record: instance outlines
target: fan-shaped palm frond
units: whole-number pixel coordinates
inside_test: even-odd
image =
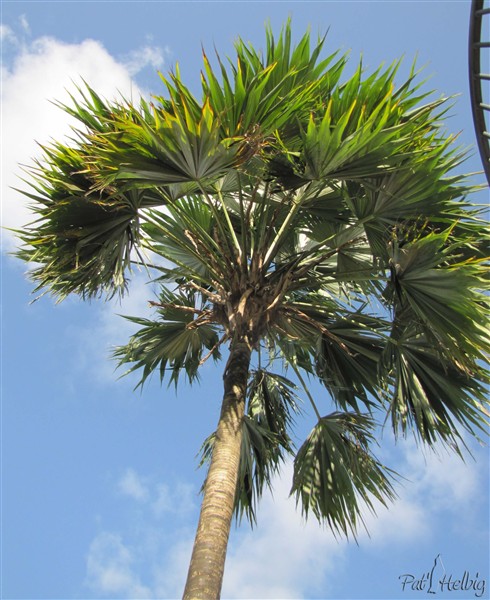
[[[288,432],[293,424],[293,413],[299,413],[298,400],[296,396],[296,387],[293,382],[283,376],[261,369],[251,372],[248,388],[248,407],[244,417],[237,488],[235,500],[235,511],[237,518],[242,518],[244,514],[252,525],[256,522],[257,504],[261,497],[265,486],[271,488],[273,476],[278,473],[285,456],[294,454],[292,441]],[[215,440],[215,432],[206,439],[201,448],[201,459],[200,466],[210,461]]]
[[[140,236],[138,210],[162,202],[157,191],[153,190],[119,192],[115,188],[97,192],[92,191],[93,182],[85,170],[86,157],[83,149],[79,150],[58,144],[44,151],[51,162],[46,165],[38,164],[31,172],[34,178],[31,184],[33,192],[27,193],[39,218],[31,226],[17,232],[20,238],[27,245],[17,255],[24,260],[42,265],[32,270],[31,276],[38,284],[37,290],[49,286],[55,294],[62,298],[73,292],[89,297],[106,290],[110,295],[124,288],[132,250],[137,248]]]
[[[411,311],[405,315],[422,323],[428,335],[432,336],[439,342],[440,346],[453,354],[461,364],[465,364],[475,345],[488,352],[490,348],[488,335],[481,325],[485,319],[486,300],[477,290],[483,287],[481,262],[478,258],[456,263],[462,244],[449,244],[449,232],[442,234],[429,234],[403,246],[394,242],[391,266],[391,288],[396,291],[395,304],[400,312],[408,305]]]
[[[333,413],[320,419],[299,450],[295,459],[292,492],[300,503],[306,517],[310,511],[321,521],[326,521],[332,530],[347,536],[351,533],[355,536],[359,524],[362,520],[363,504],[374,511],[374,499],[384,504],[394,499],[395,495],[392,483],[394,472],[383,466],[371,452],[370,447],[374,439],[374,423],[370,417],[359,413]]]
[[[216,360],[220,357],[219,348],[220,340],[210,317],[211,311],[207,305],[196,307],[196,294],[194,290],[189,290],[185,293],[174,293],[163,286],[160,295],[159,302],[153,302],[153,306],[158,306],[158,321],[133,317],[125,317],[130,321],[141,326],[140,330],[131,337],[129,343],[116,349],[113,356],[118,359],[119,365],[134,363],[127,373],[142,369],[142,377],[138,385],[143,385],[148,376],[155,370],[159,370],[161,381],[165,378],[167,371],[171,373],[169,381],[177,384],[182,369],[191,383],[198,375],[199,367],[206,357],[205,352]]]
[[[393,379],[393,392],[389,406],[394,431],[406,434],[408,430],[414,430],[422,441],[432,445],[441,440],[447,443],[454,449],[458,449],[458,441],[462,441],[459,431],[461,427],[476,435],[477,431],[484,432],[488,422],[485,416],[487,399],[485,386],[481,382],[488,379],[485,369],[475,361],[471,370],[452,359],[449,353],[442,353],[429,342],[421,327],[412,324],[391,338],[387,347],[384,367]]]

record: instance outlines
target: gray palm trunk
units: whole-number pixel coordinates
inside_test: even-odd
[[[224,394],[220,416],[215,438],[211,462],[204,487],[204,495],[186,584],[183,596],[184,600],[199,599],[211,600],[220,598],[228,540],[233,516],[239,468],[243,418],[245,407],[246,392],[252,346],[247,335],[235,336],[231,345],[229,358],[224,373]]]

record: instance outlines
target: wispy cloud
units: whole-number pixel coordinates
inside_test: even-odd
[[[191,512],[195,507],[196,491],[194,486],[181,482],[179,482],[172,487],[165,483],[162,483],[157,486],[157,495],[152,505],[153,514],[158,518],[169,512],[185,515]]]
[[[257,528],[252,531],[248,526],[232,533],[232,539],[227,560],[223,588],[223,596],[229,598],[296,598],[305,597],[305,585],[308,581],[309,590],[321,589],[326,595],[329,590],[325,583],[325,574],[335,569],[340,573],[345,557],[346,544],[335,539],[331,532],[321,526],[312,518],[306,523],[297,510],[294,499],[289,497],[289,491],[293,466],[289,464],[283,470],[283,475],[274,482],[273,495],[266,494],[260,507]]]
[[[135,562],[134,550],[123,543],[121,536],[107,532],[101,532],[92,542],[88,552],[86,585],[100,594],[106,595],[110,597],[134,599],[139,598],[153,598],[151,589],[141,583],[140,578],[134,569]]]
[[[31,30],[30,25],[25,14],[21,14],[19,18],[19,22],[22,29],[26,34],[30,34]]]
[[[91,307],[92,317],[89,323],[81,323],[67,326],[67,334],[76,341],[77,352],[71,367],[78,374],[89,374],[93,381],[100,385],[111,384],[125,373],[131,365],[124,365],[117,369],[117,363],[112,357],[115,348],[128,342],[129,338],[139,327],[124,317],[128,316],[136,316],[142,318],[150,318],[155,312],[149,304],[149,300],[155,300],[154,286],[148,283],[149,278],[147,273],[135,271],[132,275],[128,293],[121,299],[114,299],[104,302],[93,303]],[[135,387],[141,375],[137,373],[129,376],[131,386]]]
[[[147,67],[151,67],[155,69],[160,69],[164,66],[166,57],[169,53],[169,49],[163,49],[159,46],[147,44],[140,47],[132,51],[130,54],[123,58],[123,64],[131,75],[135,75]]]
[[[37,143],[46,144],[53,139],[62,140],[70,136],[74,120],[53,104],[53,100],[70,104],[69,91],[77,95],[76,88],[84,80],[107,99],[140,97],[139,89],[132,80],[132,75],[145,65],[161,63],[163,55],[155,46],[136,50],[130,66],[119,62],[98,41],[87,39],[79,43],[66,43],[52,37],[41,37],[20,43],[19,37],[9,25],[2,25],[0,31],[3,40],[17,46],[15,53],[6,60],[2,70],[2,94],[3,124],[1,144],[3,149],[2,166],[2,223],[4,227],[20,228],[32,219],[28,206],[30,200],[12,188],[29,189],[22,179],[25,175],[19,165],[32,164],[33,157],[39,157],[40,151]],[[14,236],[4,230],[3,241],[9,251],[17,244]],[[29,25],[26,19],[21,17],[21,30],[28,33]]]
[[[294,500],[288,497],[292,476],[292,464],[287,464],[281,478],[273,482],[274,495],[266,494],[260,507],[258,528],[252,532],[242,528],[232,536],[224,581],[224,596],[231,598],[267,598],[332,597],[333,587],[343,580],[351,554],[352,542],[336,540],[328,529],[322,527],[311,517],[306,524],[295,508]],[[366,510],[364,516],[366,527],[358,532],[359,551],[364,552],[389,552],[419,548],[422,543],[431,541],[440,529],[458,526],[467,519],[465,536],[473,538],[478,533],[478,524],[470,521],[471,507],[485,487],[481,474],[487,465],[471,461],[465,463],[456,455],[438,455],[432,452],[424,454],[412,440],[401,440],[398,447],[396,464],[390,465],[406,478],[397,488],[399,498],[387,508],[379,504],[375,515]],[[393,453],[393,448],[388,439],[384,451]]]
[[[176,515],[184,516],[188,513],[196,508],[196,493],[195,486],[179,481],[171,485],[168,483],[163,483],[153,478],[139,474],[134,468],[127,468],[117,483],[117,488],[120,493],[139,503],[146,504],[151,510],[153,516],[157,519],[169,513]]]
[[[407,478],[411,480],[414,494],[417,495],[425,489],[429,497],[431,506],[435,509],[453,510],[455,507],[462,508],[474,502],[475,493],[479,483],[479,470],[475,469],[473,459],[468,455],[465,463],[457,454],[444,452],[439,454],[434,452],[424,453],[411,442],[407,442],[405,454]],[[469,439],[465,440],[470,443]]]
[[[119,481],[118,484],[119,491],[123,494],[137,501],[146,501],[149,496],[149,490],[143,480],[134,469],[128,468]]]
[[[17,45],[18,41],[17,37],[14,32],[12,28],[4,24],[0,24],[0,40],[5,44],[12,44]]]
[[[183,481],[161,482],[155,476],[143,474],[129,466],[116,481],[114,493],[125,496],[132,503],[134,514],[138,514],[138,523],[136,527],[121,524],[119,530],[102,530],[95,536],[88,550],[85,584],[97,597],[124,598],[167,598],[180,597],[192,546],[198,496],[196,487]],[[192,527],[187,521],[192,514]]]
[[[330,597],[347,572],[353,542],[337,540],[327,528],[322,527],[312,518],[306,523],[296,508],[294,499],[289,497],[292,468],[290,463],[285,465],[282,475],[274,481],[273,494],[266,493],[259,507],[257,528],[253,530],[245,523],[231,532],[223,589],[223,598],[273,598]],[[101,539],[113,541],[102,546],[106,552],[96,579],[91,578],[93,591],[102,593],[104,581],[114,572],[114,565],[125,565],[129,586],[138,583],[154,598],[178,598],[183,588],[192,546],[195,523],[186,518],[196,519],[196,487],[181,482],[176,485],[148,480],[130,469],[124,476],[138,490],[138,481],[149,494],[127,494],[131,499],[140,504],[144,501],[148,508],[143,526],[137,538],[132,539],[132,555],[128,544],[121,546],[124,527],[123,522],[119,531]],[[479,475],[482,466],[473,462],[464,463],[455,456],[443,456],[441,461],[434,453],[424,457],[411,441],[401,442],[396,468],[409,478],[399,490],[399,499],[388,509],[380,506],[376,517],[367,512],[365,519],[369,534],[361,529],[358,538],[360,550],[382,552],[419,547],[424,540],[429,540],[441,523],[441,509],[445,519],[456,518],[466,511],[483,484]],[[128,559],[123,561],[125,547],[131,557],[144,555],[151,569],[146,578],[138,579],[136,565]],[[170,529],[157,521],[159,517],[186,505],[190,501],[192,510],[174,515]],[[148,545],[148,535],[153,532],[153,546]],[[154,530],[160,530],[160,535],[155,538]]]

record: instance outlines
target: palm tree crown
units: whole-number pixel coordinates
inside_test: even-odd
[[[226,400],[218,428],[203,444],[203,462],[220,453],[218,442],[226,437],[220,429],[229,403],[236,415],[232,438],[238,441],[239,459],[230,478],[234,511],[255,520],[256,501],[287,454],[295,458],[292,490],[306,515],[311,512],[341,534],[355,534],[363,505],[374,509],[375,499],[384,503],[394,497],[393,475],[372,453],[376,424],[388,418],[397,435],[413,430],[419,440],[432,446],[439,440],[459,451],[462,430],[475,434],[485,428],[484,359],[489,346],[485,323],[485,225],[466,197],[473,188],[455,171],[464,156],[442,130],[440,121],[447,109],[446,99],[428,100],[413,66],[406,81],[396,84],[400,61],[366,76],[361,64],[350,77],[345,77],[346,56],[323,56],[324,38],[312,46],[308,33],[294,46],[289,22],[276,39],[268,29],[264,54],[238,39],[235,62],[216,59],[215,67],[204,53],[200,99],[185,86],[177,69],[164,81],[167,93],[148,101],[108,103],[87,86],[64,109],[81,123],[70,144],[52,143],[32,170],[30,197],[39,219],[18,233],[25,244],[18,256],[37,265],[30,273],[39,286],[62,298],[73,292],[85,297],[125,292],[133,263],[144,264],[160,288],[154,319],[130,318],[141,327],[115,354],[120,363],[142,371],[141,384],[154,371],[176,383],[183,372],[192,382],[208,357],[218,361],[225,346],[230,350],[224,372]],[[298,451],[291,438],[300,393],[310,401],[318,422]],[[327,392],[320,400],[312,397],[309,380],[319,380]],[[206,597],[188,588],[187,597]]]

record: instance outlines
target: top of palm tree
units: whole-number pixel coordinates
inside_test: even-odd
[[[201,77],[202,99],[196,99],[181,80],[178,69],[164,80],[167,96],[154,96],[150,104],[142,99],[138,106],[124,100],[109,105],[87,86],[65,110],[81,122],[70,145],[56,143],[44,148],[44,160],[32,168],[34,210],[42,220],[20,234],[22,239],[35,249],[21,256],[44,265],[33,277],[60,298],[72,291],[87,296],[124,290],[131,249],[138,249],[142,243],[140,226],[142,210],[171,204],[190,195],[201,198],[219,192],[238,193],[241,177],[274,183],[284,196],[308,185],[308,208],[324,210],[333,203],[316,200],[325,192],[338,199],[337,184],[372,180],[396,172],[398,186],[409,187],[409,195],[403,204],[387,198],[377,207],[369,233],[375,238],[376,221],[384,220],[398,225],[402,219],[437,215],[448,224],[463,213],[467,206],[449,206],[448,201],[469,191],[460,177],[444,177],[464,158],[458,149],[448,149],[454,139],[440,132],[440,118],[447,109],[443,98],[420,106],[429,93],[419,93],[414,68],[404,83],[395,87],[399,61],[364,78],[361,63],[352,77],[341,82],[347,57],[334,54],[320,60],[324,39],[319,40],[311,51],[309,33],[293,48],[289,24],[277,40],[267,31],[267,49],[263,56],[238,39],[236,63],[225,64],[218,58],[218,76],[204,53]],[[266,259],[269,267],[280,247],[281,235],[272,246]],[[429,185],[438,185],[437,195],[427,200]],[[428,177],[426,185],[415,186],[415,178]],[[234,238],[235,253],[244,251]]]
[[[345,77],[346,56],[324,54],[324,37],[312,45],[308,32],[294,46],[289,22],[276,40],[268,28],[263,54],[238,39],[235,60],[211,62],[204,53],[200,98],[193,96],[177,71],[162,79],[167,93],[150,101],[108,103],[86,85],[64,110],[80,121],[70,144],[52,143],[31,170],[31,197],[38,220],[17,233],[25,244],[17,255],[37,265],[30,273],[38,286],[61,298],[73,292],[86,297],[125,292],[132,263],[143,263],[162,284],[155,320],[132,318],[142,329],[116,354],[121,362],[143,369],[142,382],[156,369],[176,382],[182,370],[192,380],[207,357],[219,358],[222,344],[246,331],[257,351],[283,362],[303,385],[320,420],[298,454],[293,489],[308,509],[344,533],[356,524],[355,496],[392,497],[392,488],[368,450],[375,416],[381,412],[391,419],[395,432],[414,430],[423,442],[433,445],[438,439],[456,446],[462,428],[474,433],[485,426],[484,362],[489,343],[485,323],[485,227],[478,210],[465,199],[472,188],[457,170],[465,155],[440,126],[449,103],[443,98],[429,100],[413,64],[405,81],[397,83],[400,60],[367,75],[360,64],[351,76]],[[255,369],[250,386],[245,457],[242,462],[242,505],[253,513],[253,499],[292,443],[287,433],[294,405],[291,385],[266,368]],[[323,417],[304,380],[311,376],[320,378],[335,406],[336,412]]]

